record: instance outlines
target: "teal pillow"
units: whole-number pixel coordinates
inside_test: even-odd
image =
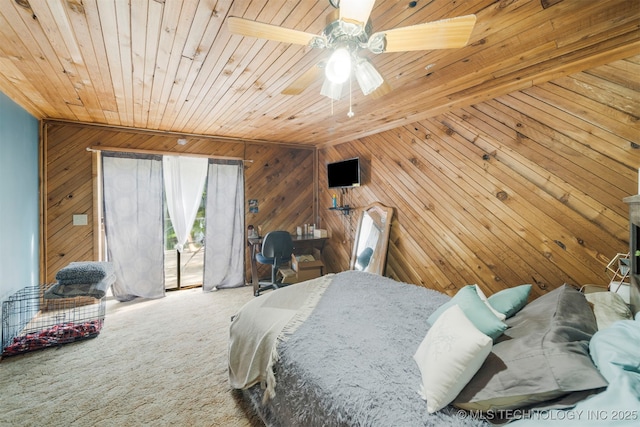
[[[514,315],[525,306],[532,288],[532,284],[527,284],[505,289],[494,294],[488,297],[488,302],[495,310],[504,314],[508,318]]]
[[[498,319],[486,304],[482,301],[478,295],[474,285],[467,285],[458,291],[452,299],[438,308],[427,320],[430,325],[433,325],[439,316],[445,311],[453,305],[458,305],[470,321],[483,333],[495,340],[498,337],[506,330],[507,325]]]

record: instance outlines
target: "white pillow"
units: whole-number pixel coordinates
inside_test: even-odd
[[[601,292],[586,293],[585,297],[593,306],[593,311],[596,319],[598,330],[603,330],[610,326],[615,322],[619,320],[629,320],[633,319],[632,313],[620,295],[616,293],[603,291]]]
[[[479,369],[491,351],[493,340],[488,336],[479,331],[467,317],[458,305],[453,305],[441,314],[429,330],[413,357],[422,373],[422,383],[420,389],[420,396],[427,401],[427,409],[429,413],[436,412],[452,402]]]
[[[481,289],[479,285],[475,284],[477,285],[474,285],[477,293],[479,297],[489,308],[492,312],[497,317],[502,321],[506,320],[506,315],[494,309],[489,303],[487,298]]]

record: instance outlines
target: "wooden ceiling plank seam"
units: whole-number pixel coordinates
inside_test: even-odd
[[[190,103],[190,107],[186,114],[181,113],[179,128],[185,126],[185,123],[192,119],[194,113],[197,111],[196,106],[204,106],[204,108],[200,108],[200,110],[209,111],[209,107],[204,104],[209,99],[214,98],[214,96],[208,96],[211,85],[207,85],[206,82],[210,73],[201,72],[196,78],[206,85],[204,87],[200,84],[196,84],[193,89],[190,90],[188,97],[190,101],[196,98],[197,102],[192,102]],[[226,13],[225,16],[220,19],[220,23],[218,26],[218,35],[223,34],[223,38],[228,41],[231,36],[226,29]],[[213,48],[216,44],[213,44],[206,58],[203,57],[203,62],[205,60],[211,63],[211,58],[217,60],[213,52]],[[218,67],[221,61],[218,60],[216,65],[214,61],[214,67]],[[204,69],[207,63],[204,63],[202,67]],[[202,81],[203,76],[206,80]],[[264,7],[261,11],[265,11]],[[231,59],[233,56],[229,56]]]
[[[190,69],[185,78],[185,83],[179,95],[177,103],[184,105],[175,117],[172,127],[176,129],[182,129],[186,128],[184,117],[194,110],[193,106],[200,107],[204,98],[197,99],[202,90],[200,84],[203,75],[202,71],[206,60],[209,55],[215,58],[215,53],[212,49],[219,34],[224,24],[224,17],[217,9],[207,25],[203,38],[195,49],[196,54],[191,62]]]
[[[109,67],[109,73],[112,86],[114,90],[114,94],[117,106],[117,112],[120,124],[125,124],[129,123],[127,113],[127,102],[124,98],[125,94],[125,80],[123,76],[123,67],[121,63],[121,58],[119,37],[114,36],[112,37],[103,37],[105,47],[106,57]],[[114,35],[118,35],[118,26],[115,5],[114,3],[101,1],[96,0],[97,10],[101,29],[103,35],[109,34]]]
[[[52,79],[59,82],[59,77],[45,57],[35,39],[27,36],[32,32],[16,11],[15,6],[4,8],[0,13],[0,32],[7,35],[4,41],[3,50],[10,48],[16,54],[11,56],[15,66],[29,81],[33,85],[37,85],[38,91],[56,109],[56,115],[65,115],[65,112],[75,118],[64,98],[58,92],[54,84],[38,83],[47,79]]]
[[[458,63],[462,61],[468,62],[473,58],[485,56],[490,52],[503,49],[503,47],[515,42],[515,38],[521,31],[530,34],[537,34],[536,26],[546,22],[546,17],[539,12],[543,11],[536,2],[529,2],[521,3],[515,2],[506,7],[487,7],[477,12],[478,19],[467,48],[453,50],[449,49],[427,52],[430,57],[423,66],[409,67],[405,69],[416,71],[403,72],[407,80],[416,81],[423,73],[424,66],[433,63],[437,64],[435,70],[441,70],[452,64]],[[492,67],[499,69],[493,55],[488,55],[492,58],[477,63],[476,70]],[[489,17],[500,20],[503,26],[499,29],[492,26],[493,22]],[[526,22],[527,27],[506,31],[509,27]],[[508,61],[513,62],[514,56],[506,56]],[[514,14],[512,9],[517,9],[519,13]],[[481,37],[479,36],[488,31],[492,31]],[[442,65],[443,58],[448,62]]]
[[[83,37],[82,33],[77,36],[82,50],[85,40],[90,41],[94,57],[91,57],[89,45],[83,50],[84,60],[89,63],[95,63],[95,66],[88,65],[89,70],[91,70],[92,80],[96,86],[95,81],[99,81],[98,89],[99,97],[99,101],[104,111],[106,122],[103,124],[111,124],[120,125],[119,116],[117,116],[118,104],[116,100],[114,88],[106,50],[98,8],[95,0],[83,0],[84,19],[77,18],[72,14],[72,24],[79,21],[74,27],[74,31],[78,32],[78,28],[84,28],[85,24],[88,37]]]
[[[143,114],[141,128],[147,128],[149,124],[153,106],[152,101],[153,86],[155,82],[156,70],[156,64],[158,63],[160,46],[160,38],[161,40],[163,14],[166,2],[149,1],[148,5],[147,16],[147,23],[145,39],[146,43],[145,48],[145,55],[143,63],[144,70],[143,77],[142,110]]]
[[[628,27],[629,24],[635,25],[637,30],[639,27],[640,9],[635,1],[618,1],[614,2],[564,2],[567,3],[576,3],[579,7],[581,13],[566,14],[562,19],[551,17],[551,22],[555,29],[560,31],[561,36],[556,39],[559,48],[569,45],[575,45],[585,42],[595,34],[607,32],[611,31],[618,27]],[[585,15],[588,16],[585,20]]]
[[[28,77],[24,76],[18,68],[14,65],[12,60],[7,58],[0,58],[0,76],[6,82],[1,86],[8,89],[6,95],[15,102],[31,114],[37,118],[42,118],[56,113],[55,107],[49,104],[47,99],[32,85]]]
[[[247,123],[251,121],[247,118],[263,107],[267,108],[262,110],[263,113],[277,109],[277,105],[274,103],[277,89],[274,81],[279,78],[276,74],[279,72],[271,73],[270,70],[264,70],[261,74],[261,78],[249,84],[243,84],[237,80],[235,81],[242,86],[236,90],[234,85],[229,86],[228,90],[219,98],[221,102],[239,95],[239,98],[232,104],[235,108],[220,111],[220,114],[212,116],[211,123],[223,123],[233,116],[236,123]],[[288,57],[287,53],[292,51],[288,49],[282,49],[278,46],[275,51],[281,53],[277,55],[271,53],[272,57],[277,57],[273,63],[278,63]],[[209,127],[206,131],[215,133],[218,129]],[[243,78],[242,72],[236,74],[239,78]],[[249,110],[242,106],[250,106]],[[266,100],[261,100],[266,96]],[[260,81],[260,85],[256,84]]]
[[[227,76],[226,73],[219,74],[227,80],[233,79],[235,81],[246,71],[252,61],[254,61],[258,51],[266,52],[270,51],[263,46],[280,46],[275,42],[269,42],[258,39],[246,40],[251,44],[242,54],[238,55],[238,50],[235,51],[233,56],[239,64],[234,67],[234,71]],[[212,101],[224,103],[225,96],[220,93],[223,88],[227,95],[234,95],[237,93],[232,84],[220,84],[211,86],[217,88],[217,93],[209,93],[210,97],[202,97],[209,100],[206,107],[200,110],[207,112],[213,110]],[[274,15],[278,22],[285,22],[295,8],[288,7],[279,9]],[[257,19],[271,21],[273,18],[260,14]],[[209,116],[208,121],[214,124],[219,118],[215,116]],[[236,38],[240,42],[247,38],[241,39],[236,35],[230,35],[231,39]],[[237,43],[236,48],[249,45],[249,43]],[[243,105],[243,101],[238,101],[233,104],[238,106]],[[207,133],[216,131],[209,128],[205,128]],[[257,104],[257,100],[252,100],[251,105]],[[221,110],[227,112],[232,109]],[[222,30],[228,32],[228,28]],[[202,118],[196,120],[201,122]],[[256,65],[256,70],[260,67]],[[313,14],[310,11],[308,15]],[[263,76],[264,71],[260,74]],[[239,61],[236,57],[240,57]],[[237,114],[235,116],[237,121]]]
[[[231,9],[230,14],[252,18],[262,17],[276,25],[320,32],[326,20],[313,18],[314,12],[332,10],[325,0],[313,2],[276,0],[267,4],[249,0],[220,2],[191,0],[183,2],[139,3],[87,0],[80,3],[55,0],[34,5],[41,22],[31,19],[31,12],[12,3],[1,12],[20,43],[7,43],[0,51],[17,53],[15,65],[44,98],[59,99],[48,102],[57,109],[54,119],[101,122],[118,126],[145,127],[155,120],[159,129],[184,132],[213,133],[223,136],[318,147],[352,140],[395,126],[408,124],[422,117],[431,117],[505,93],[499,91],[518,90],[600,65],[640,56],[639,9],[628,1],[590,2],[586,7],[578,2],[561,2],[545,10],[537,1],[491,2],[487,0],[421,3],[412,8],[402,3],[382,2],[371,12],[375,31],[404,26],[471,13],[479,16],[467,47],[460,49],[384,55],[374,58],[375,64],[396,89],[380,100],[360,96],[355,84],[351,92],[356,118],[346,120],[347,101],[334,103],[335,116],[330,116],[330,103],[317,93],[321,80],[313,84],[309,92],[296,98],[280,96],[277,90],[284,87],[316,56],[273,43],[277,55],[270,55],[266,48],[254,55],[257,46],[271,46],[258,40],[234,45],[222,19],[215,35],[202,25],[213,26],[210,17],[184,13],[184,9]],[[176,32],[183,31],[187,38],[177,61],[194,47],[211,52],[225,52],[226,56],[212,55],[211,61],[175,63],[177,74],[165,71],[171,59],[161,65],[160,56],[174,53],[175,34],[164,35],[167,28],[156,20],[160,33],[155,41],[140,36],[137,16],[142,14],[146,28],[152,6],[164,11],[173,8]],[[635,90],[633,58],[599,71]],[[117,35],[118,57],[115,62],[108,35]],[[236,69],[230,67],[227,60],[235,55]],[[185,75],[182,85],[173,85],[176,78]],[[159,41],[163,36],[171,42],[167,48]],[[147,43],[158,47],[147,55]],[[66,75],[54,72],[55,68],[67,69]],[[14,51],[17,45],[26,45],[21,53]],[[148,75],[147,64],[154,63],[154,70]],[[289,12],[283,17],[277,14],[281,9]],[[30,60],[16,62],[22,54]],[[132,39],[144,39],[146,43],[134,43]],[[509,52],[513,58],[499,59]],[[3,28],[0,35],[12,34]],[[490,70],[494,75],[482,76]],[[118,33],[119,26],[128,26]]]
[[[180,83],[176,80],[178,70],[182,56],[183,49],[191,28],[191,23],[197,8],[197,1],[188,1],[182,3],[178,18],[171,32],[166,33],[169,37],[168,44],[171,48],[166,59],[165,70],[165,75],[158,99],[156,121],[157,129],[170,130],[166,124],[171,122],[170,118],[175,112],[176,105],[170,104],[170,97],[173,86]],[[165,17],[168,10],[165,6]]]
[[[82,58],[82,63],[77,65],[79,76],[81,80],[81,86],[77,88],[79,96],[86,108],[92,118],[92,121],[98,123],[107,123],[108,119],[103,110],[108,109],[113,106],[109,101],[113,96],[113,92],[105,88],[103,80],[101,76],[99,63],[94,48],[86,14],[86,8],[77,9],[77,5],[72,8],[70,2],[67,7],[71,10],[67,15],[70,27],[68,31],[72,31],[80,54]]]
[[[163,7],[158,44],[158,48],[154,62],[153,79],[150,96],[150,110],[146,128],[155,129],[159,129],[163,113],[165,106],[162,101],[165,83],[171,77],[169,71],[170,58],[173,52],[173,45],[175,33],[177,29],[183,3],[174,1],[172,2],[165,2]]]
[[[214,75],[216,80],[223,75],[223,68],[229,61],[237,44],[230,45],[230,33],[222,28],[220,34],[220,40],[216,40],[214,44],[218,44],[225,47],[215,49],[222,52],[220,55],[207,55],[198,74],[205,80],[202,83],[203,87],[200,93],[204,91],[208,92],[214,83],[214,79],[208,78]],[[250,14],[258,14],[266,4],[257,4],[254,2],[234,2],[232,6],[235,10],[246,14],[248,9]],[[195,107],[205,108],[200,99],[194,99],[190,101],[188,108]],[[226,13],[231,14],[231,9],[227,8]],[[201,131],[197,126],[193,128]],[[200,83],[194,83],[200,87]]]
[[[132,111],[133,115],[132,126],[137,127],[141,127],[145,125],[147,121],[147,115],[144,110],[144,96],[146,83],[145,64],[147,41],[147,30],[149,27],[149,3],[153,3],[153,0],[136,0],[130,4],[130,41],[131,63],[132,95]],[[150,52],[148,56],[154,56]]]
[[[134,94],[133,64],[132,27],[132,23],[131,8],[128,2],[121,2],[115,1],[115,15],[117,31],[117,37],[115,37],[119,46],[119,65],[121,68],[121,74],[123,82],[123,91],[121,94],[123,98],[125,107],[124,111],[126,122],[132,127],[134,123],[134,105],[135,101]]]
[[[477,90],[476,88],[480,87],[485,91],[491,89],[491,86],[495,87],[505,82],[509,85],[515,82],[517,88],[517,80],[526,80],[525,70],[529,71],[533,76],[541,68],[539,64],[533,66],[519,69],[519,77],[515,80],[512,74],[506,74],[499,77],[495,76],[492,80],[487,80],[479,75],[474,79],[467,76],[468,81],[466,89],[462,89],[452,94],[447,95],[450,99],[455,97],[455,95],[469,93]],[[552,61],[545,61],[544,65],[551,64],[552,68],[548,68],[544,79],[540,79],[539,83],[549,80],[556,76],[555,74],[550,76],[551,72],[558,73],[557,76],[562,76],[568,73],[561,70],[562,64],[559,65]],[[565,67],[570,68],[572,63],[567,62]],[[585,66],[581,62],[577,62],[579,67]],[[437,91],[441,93],[441,86],[437,86]],[[612,55],[612,52],[607,51],[606,55]],[[529,84],[524,84],[522,88],[529,86]],[[576,69],[574,72],[583,71],[580,69]],[[433,92],[433,96],[438,94]],[[460,82],[459,86],[464,85]],[[414,99],[408,99],[409,102]],[[563,60],[567,61],[567,57]],[[450,83],[452,86],[454,83]],[[435,90],[430,91],[435,92]]]
[[[59,33],[69,55],[69,62],[76,64],[80,64],[83,63],[83,58],[73,31],[62,0],[51,0],[47,2],[49,10],[55,24],[55,30],[49,29]],[[41,19],[40,13],[36,12],[38,19]]]
[[[550,51],[551,55],[548,59],[552,59],[562,57],[568,52],[578,53],[583,49],[590,49],[593,45],[610,40],[617,36],[623,36],[635,32],[632,30],[630,31],[629,26],[611,28],[607,33],[601,33],[597,36],[593,35],[589,38],[585,38],[571,45],[558,47],[557,49]],[[514,67],[504,67],[492,74],[496,77],[500,77],[514,71]],[[522,68],[528,65],[534,66],[536,63],[540,64],[544,63],[541,58],[537,58],[537,60],[532,57],[527,59],[526,62],[523,58]]]
[[[390,98],[387,97],[386,99],[388,100]]]
[[[34,3],[32,6],[40,24],[47,35],[53,48],[58,56],[63,60],[64,73],[71,83],[75,90],[76,103],[71,103],[69,107],[74,111],[79,120],[91,122],[103,122],[105,118],[96,92],[91,83],[91,78],[65,8],[61,0],[55,0],[44,3]]]
[[[221,72],[223,67],[231,56],[231,49],[227,49],[228,46],[230,34],[223,29],[224,23],[219,31],[217,36],[204,60],[194,83],[195,86],[201,87],[199,94],[208,91],[216,78],[212,76],[218,76]],[[226,7],[218,11],[219,16],[225,15],[222,19],[223,23],[228,14],[231,13],[232,9],[240,14],[244,13],[245,9],[250,6],[251,2],[247,1],[237,1],[232,3],[231,7]],[[202,108],[202,100],[195,97],[190,100],[189,111],[197,107]],[[200,128],[194,126],[190,129],[203,133]]]
[[[179,129],[183,127],[176,124],[177,120],[185,109],[189,108],[194,101],[187,96],[194,88],[194,84],[210,49],[214,42],[223,21],[219,19],[218,12],[206,3],[200,2],[195,12],[188,35],[185,41],[173,86],[169,96],[168,104],[176,107],[173,115],[168,119],[171,128]]]
[[[236,81],[242,87],[247,87],[233,104],[237,106],[246,105],[251,105],[255,110],[260,104],[257,99],[245,100],[245,98],[249,93],[254,94],[253,90],[257,90],[265,92],[271,97],[271,93],[275,93],[276,88],[271,80],[274,74],[282,72],[282,68],[277,65],[288,52],[292,52],[294,49],[282,49],[279,43],[255,40],[253,44],[253,50],[259,47],[263,59],[259,61],[257,55],[244,54],[239,66],[235,69],[234,73],[241,72]],[[224,116],[232,115],[236,121],[240,119],[237,114],[232,108],[221,111],[222,117],[213,115],[208,117],[209,121],[213,123],[224,120]],[[213,95],[210,99],[215,99],[222,103],[230,97],[239,94],[231,84],[225,94],[218,97]],[[275,46],[277,51],[281,51],[278,56],[269,54],[270,49],[264,49],[263,46]],[[248,56],[251,64],[260,63],[253,66],[254,71],[250,75],[246,71],[250,64],[244,64]],[[281,10],[279,14],[283,14],[287,13],[287,16],[291,16],[290,10]],[[309,12],[305,18],[310,20],[310,16],[315,16],[314,12]],[[295,51],[302,52],[306,50],[296,46]],[[211,132],[215,133],[216,129],[208,128],[206,132]],[[256,85],[259,81],[263,81],[260,86]],[[204,111],[212,111],[208,107]],[[276,69],[274,73],[269,69]],[[270,66],[264,67],[268,62]],[[254,81],[248,82],[249,78]],[[260,76],[251,78],[256,75]]]
[[[38,17],[35,20],[32,15],[24,9],[18,6],[13,6],[20,9],[18,14],[13,18],[24,23],[23,29],[26,27],[33,38],[35,45],[28,46],[30,52],[37,51],[46,58],[46,65],[51,64],[51,71],[54,76],[48,75],[46,77],[55,77],[59,84],[56,88],[56,93],[63,98],[65,103],[70,104],[79,104],[78,97],[72,82],[66,72],[70,65],[68,61],[69,56],[63,43],[56,39],[55,34],[55,25],[51,24],[52,19],[48,13],[48,7],[46,3],[35,3],[39,5],[38,13],[42,13],[42,18]],[[8,8],[5,13],[14,9]],[[12,22],[12,27],[18,22]],[[34,15],[36,11],[32,11]]]
[[[488,81],[483,85],[479,85],[448,95],[444,98],[429,97],[428,94],[423,93],[416,97],[407,98],[406,102],[412,104],[419,112],[407,115],[398,119],[393,119],[384,125],[376,128],[380,130],[386,130],[406,124],[418,121],[422,118],[436,115],[447,111],[457,106],[459,107],[476,104],[501,95],[526,89],[535,83],[527,80],[525,76],[518,78],[506,78],[512,76],[507,76],[503,78]],[[551,67],[536,77],[538,83],[545,82],[554,78],[581,71],[589,66],[582,61],[593,62],[593,58],[582,59],[570,64],[551,64]],[[635,46],[623,44],[617,48],[609,49],[603,48],[605,52],[599,52],[596,56],[604,62],[620,59],[636,50]],[[347,142],[346,138],[337,138],[334,143]],[[398,109],[396,105],[388,105],[391,110]],[[602,64],[598,62],[590,65],[595,67]],[[438,105],[435,109],[427,104]],[[427,99],[423,102],[419,99],[423,97]],[[365,133],[355,135],[367,135]]]

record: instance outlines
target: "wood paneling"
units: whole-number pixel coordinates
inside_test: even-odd
[[[628,248],[627,207],[621,199],[636,192],[640,159],[639,118],[640,89],[634,76],[640,74],[640,57],[636,56],[567,76],[345,144],[327,146],[318,152],[294,146],[231,140],[201,136],[159,133],[48,121],[44,127],[46,177],[45,186],[46,281],[50,281],[57,270],[71,261],[94,259],[93,227],[71,226],[73,213],[93,214],[92,155],[85,147],[104,146],[237,157],[251,161],[245,163],[245,198],[258,200],[259,213],[246,213],[246,223],[261,227],[264,232],[275,229],[294,231],[297,224],[314,223],[329,230],[331,238],[323,252],[329,272],[347,269],[359,210],[347,215],[328,210],[333,192],[326,188],[326,162],[358,156],[362,161],[363,187],[337,192],[341,203],[361,208],[376,200],[396,209],[391,235],[387,274],[394,278],[451,293],[467,283],[480,283],[490,292],[523,283],[534,283],[534,296],[565,283],[606,283],[605,266],[611,256]],[[188,145],[177,145],[177,137],[187,137]],[[314,203],[315,186],[318,190],[318,207]]]
[[[375,55],[363,50],[360,55],[369,57],[394,90],[382,97],[363,96],[354,78],[350,95],[335,103],[320,95],[321,77],[299,96],[282,95],[282,91],[330,53],[308,47],[232,35],[227,28],[227,16],[236,16],[321,35],[327,15],[335,11],[327,0],[313,1],[269,0],[267,8],[265,0],[30,0],[3,0],[0,10],[0,90],[39,119],[54,119],[187,133],[316,146],[346,142],[423,120],[640,53],[640,9],[636,0],[520,0],[410,1],[376,0],[371,17],[374,32],[475,13],[477,20],[468,45],[463,48]],[[600,72],[629,79],[627,69],[613,66]],[[351,98],[355,117],[347,117]]]
[[[94,171],[92,159],[98,154],[87,151],[88,147],[100,146],[123,149],[156,150],[179,154],[194,154],[245,159],[245,199],[259,199],[259,213],[250,213],[246,205],[246,224],[261,225],[263,230],[284,229],[294,232],[297,224],[313,222],[314,208],[313,184],[314,150],[308,148],[283,145],[251,143],[199,136],[159,133],[50,121],[44,125],[45,157],[44,208],[45,264],[42,269],[43,280],[51,282],[58,270],[73,261],[95,260],[96,228],[94,221],[95,198],[93,177]],[[89,221],[88,226],[72,226],[72,214],[87,214]],[[187,145],[181,145],[177,143],[177,138],[187,138]]]
[[[355,141],[319,150],[319,205],[322,224],[330,229],[331,238],[325,253],[329,271],[347,269],[357,212],[346,218],[323,207],[330,206],[332,192],[327,189],[325,163],[359,155],[364,162],[365,186],[348,190],[343,196],[346,203],[361,208],[376,200],[397,209],[392,228],[387,274],[397,279],[451,293],[468,283],[479,283],[491,292],[524,283],[534,283],[534,296],[564,284],[608,284],[605,266],[617,252],[626,252],[628,247],[628,209],[621,199],[637,192],[638,169],[640,165],[640,108],[640,89],[636,81],[640,73],[640,57],[636,56],[558,79]]]

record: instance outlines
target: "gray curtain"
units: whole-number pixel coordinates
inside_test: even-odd
[[[113,262],[116,273],[116,283],[111,287],[115,298],[120,301],[126,301],[137,297],[158,298],[165,296],[164,272],[163,191],[162,156],[102,152],[103,172],[103,187],[105,227],[108,259]]]
[[[230,161],[210,159],[209,164],[206,201],[206,220],[203,291],[211,291],[215,289],[236,287],[245,285],[244,269],[245,244],[244,221],[244,170],[242,161]]]

